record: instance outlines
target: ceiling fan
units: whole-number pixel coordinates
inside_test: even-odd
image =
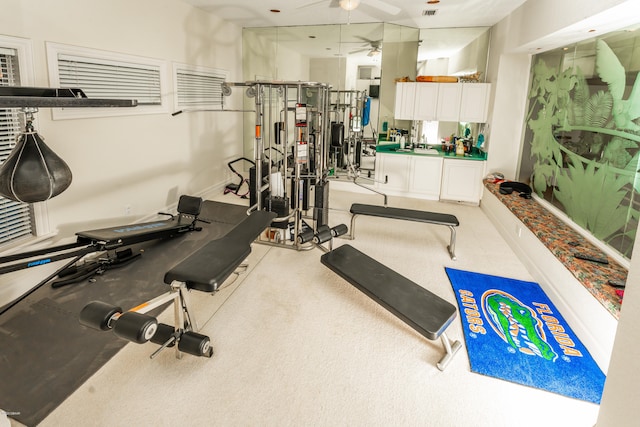
[[[349,52],[350,55],[368,51],[367,56],[371,57],[379,55],[382,51],[381,44],[383,40],[377,40],[377,41],[365,39],[364,37],[356,36],[366,42],[364,49],[360,49],[353,51]]]

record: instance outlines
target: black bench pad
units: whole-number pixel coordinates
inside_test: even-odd
[[[205,292],[214,292],[251,252],[250,244],[272,221],[276,217],[275,213],[263,211],[255,211],[223,237],[209,242],[167,272],[164,277],[164,282],[170,284],[174,281],[184,282],[188,289],[193,289]]]
[[[456,310],[455,306],[349,245],[345,244],[321,256],[321,262],[330,269],[402,320],[426,338],[432,340],[436,340],[456,317]]]
[[[171,237],[176,234],[192,230],[192,221],[186,222],[177,217],[171,219],[128,225],[118,226],[107,228],[80,232],[76,233],[79,242],[83,243],[103,242],[107,245],[129,245],[145,241],[161,238]]]
[[[351,205],[350,212],[354,215],[362,215],[375,216],[394,219],[406,220],[451,226],[459,226],[458,220],[454,215],[406,209],[373,205],[361,204],[356,204]]]

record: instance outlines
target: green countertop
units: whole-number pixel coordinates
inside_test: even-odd
[[[487,159],[487,153],[474,147],[472,149],[471,153],[468,153],[463,156],[456,155],[455,152],[445,153],[440,146],[435,146],[428,153],[420,150],[400,149],[400,144],[388,143],[379,143],[376,147],[376,152],[384,154],[393,154],[417,156],[429,156],[433,157],[437,156],[447,158],[466,160],[470,160],[483,161]]]

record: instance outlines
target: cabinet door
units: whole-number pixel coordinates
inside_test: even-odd
[[[409,161],[411,156],[399,154],[383,154],[377,153],[376,158],[376,168],[375,172],[379,187],[383,191],[386,189],[392,190],[405,191],[408,189],[408,179]],[[386,178],[387,180],[386,184],[383,184]]]
[[[439,83],[437,120],[442,121],[449,121],[458,122],[459,120],[460,106],[462,94],[462,85],[455,83]]]
[[[490,84],[486,83],[462,83],[462,97],[460,109],[460,117],[458,121],[467,122],[483,123],[487,121],[490,87]]]
[[[406,120],[413,120],[414,110],[415,95],[416,83],[410,82],[400,82],[396,84],[396,93],[394,113],[395,119]]]
[[[411,156],[409,187],[410,193],[422,195],[429,199],[438,200],[440,192],[442,172],[442,167],[443,161],[441,157],[429,157]]]
[[[439,85],[438,83],[416,83],[414,115],[414,120],[423,120],[432,121],[437,119],[437,112]]]
[[[479,204],[482,191],[482,181],[485,165],[484,161],[453,159],[444,159],[442,185],[440,195],[440,200],[449,200],[467,202]]]

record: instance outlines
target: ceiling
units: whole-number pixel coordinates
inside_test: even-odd
[[[350,0],[360,4],[353,10],[347,11],[338,6],[338,0],[179,0],[205,10],[242,27],[264,27],[385,22],[417,28],[484,27],[492,26],[507,16],[527,0],[441,0],[436,4],[428,4],[426,0]],[[423,11],[436,11],[431,16],[423,16]],[[279,10],[279,13],[270,12],[271,9]]]

